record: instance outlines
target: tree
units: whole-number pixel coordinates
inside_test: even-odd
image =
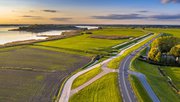
[[[166,53],[170,51],[172,47],[178,44],[178,39],[174,37],[170,36],[162,36],[164,37],[157,38],[157,39],[153,41],[152,46],[153,47],[159,48],[159,49],[161,53],[165,52]]]
[[[156,59],[155,58],[159,51],[159,49],[157,48],[151,48],[151,49],[148,54],[148,58],[154,61],[156,61]]]
[[[176,57],[180,57],[180,44],[178,45],[177,45],[172,48],[171,47],[170,54]]]
[[[161,52],[158,52],[158,53],[155,58],[155,61],[160,62],[161,62]]]

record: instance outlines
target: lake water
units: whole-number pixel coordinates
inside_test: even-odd
[[[3,26],[0,26],[0,44],[3,44],[16,41],[32,40],[33,39],[37,40],[40,39],[45,39],[48,37],[41,37],[37,35],[61,35],[63,31],[64,32],[69,31],[71,30],[61,30],[51,31],[40,33],[23,32],[21,30],[21,32],[19,31],[7,31],[10,29],[14,29],[19,27],[15,26],[5,26],[7,27]],[[81,26],[78,28],[83,28],[94,29],[97,27],[87,26]]]
[[[77,26],[75,27],[83,28],[87,28],[88,30],[92,29],[96,29],[100,27],[97,26]]]

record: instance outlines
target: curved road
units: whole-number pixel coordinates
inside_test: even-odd
[[[118,76],[119,81],[119,85],[123,100],[123,102],[137,102],[137,100],[135,96],[135,94],[134,94],[129,81],[128,78],[128,71],[130,67],[131,62],[132,60],[136,55],[137,54],[144,48],[148,46],[149,46],[150,42],[151,44],[152,42],[155,38],[154,38],[148,42],[136,50],[131,53],[131,54],[124,58],[120,65],[119,72],[119,78]],[[156,38],[159,37],[158,35]],[[157,102],[159,101],[154,101]]]

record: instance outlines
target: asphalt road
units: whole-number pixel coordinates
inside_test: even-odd
[[[128,79],[128,75],[129,75],[128,71],[130,67],[130,64],[132,60],[136,55],[137,54],[144,48],[150,45],[155,38],[154,38],[148,42],[136,50],[134,51],[126,57],[124,58],[120,65],[119,72],[119,78],[118,76],[119,81],[119,85],[122,96],[123,102],[137,102],[137,100],[135,94],[134,94],[129,81]]]

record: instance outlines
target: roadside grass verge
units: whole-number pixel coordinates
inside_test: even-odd
[[[97,68],[91,70],[83,74],[75,79],[72,85],[72,89],[74,89],[80,86],[88,81],[97,75],[101,72],[102,72],[102,71],[101,67],[97,67]]]
[[[74,95],[70,98],[69,102],[122,102],[122,101],[118,85],[118,74],[116,73],[109,73],[88,86]]]
[[[156,34],[154,34],[154,35],[147,39],[137,45],[136,45],[133,47],[124,52],[122,55],[110,61],[107,66],[108,66],[108,68],[114,69],[118,69],[121,61],[122,60],[129,54],[140,47],[141,46],[142,46],[150,40],[156,36],[158,35]]]
[[[136,76],[130,75],[130,78],[129,76],[131,83],[131,85],[135,94],[138,98],[138,101],[141,102],[152,102],[151,98],[149,96],[144,88],[139,80]]]

